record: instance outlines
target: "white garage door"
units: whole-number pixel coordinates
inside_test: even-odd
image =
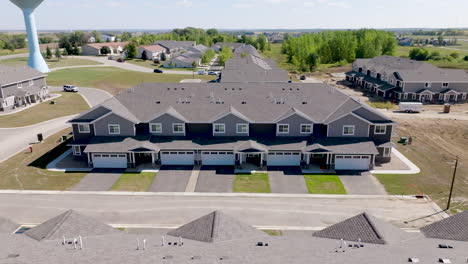
[[[301,158],[301,157],[300,153],[282,152],[272,152],[268,154],[267,161],[267,165],[270,166],[300,166]]]
[[[127,168],[127,158],[126,154],[93,154],[93,167],[96,168]]]
[[[202,165],[235,165],[235,156],[233,152],[211,152],[205,151],[207,152],[202,152]]]
[[[194,152],[192,151],[176,151],[172,152],[162,152],[161,155],[161,164],[164,165],[194,165]]]
[[[335,170],[367,170],[369,169],[370,161],[370,156],[349,155],[345,155],[343,156],[336,156],[335,159]]]

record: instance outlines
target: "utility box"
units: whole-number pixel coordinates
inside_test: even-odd
[[[446,113],[450,113],[451,107],[451,105],[447,103],[448,104],[444,104],[444,107],[443,112]]]
[[[43,134],[42,133],[38,133],[37,136],[37,140],[40,142],[44,141],[43,140]]]

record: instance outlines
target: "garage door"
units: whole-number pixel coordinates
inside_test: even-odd
[[[335,159],[335,170],[367,170],[369,169],[370,161],[370,156],[349,155],[345,155],[343,156],[336,156]]]
[[[96,168],[127,168],[127,155],[125,154],[93,154],[93,167]]]
[[[235,165],[235,156],[233,152],[211,152],[205,151],[207,152],[202,152],[202,164],[205,165]]]
[[[301,158],[301,157],[300,153],[282,152],[272,152],[268,154],[267,161],[267,165],[270,166],[300,166]]]
[[[161,154],[161,164],[164,165],[194,165],[194,152],[192,151],[184,151],[164,152],[164,150]]]

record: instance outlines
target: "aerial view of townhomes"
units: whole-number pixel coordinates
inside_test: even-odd
[[[468,263],[468,21],[466,0],[393,0],[222,0],[1,0],[0,5],[0,263],[16,264],[87,263],[198,263],[267,264]]]

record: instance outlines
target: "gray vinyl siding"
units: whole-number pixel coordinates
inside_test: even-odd
[[[328,137],[368,137],[369,128],[369,124],[361,119],[350,114],[347,115],[333,122],[328,125]],[[343,126],[345,126],[346,125],[354,125],[355,127],[354,135],[352,136],[343,136],[342,134],[343,130]]]
[[[100,49],[87,45],[83,45],[85,46],[82,46],[82,55],[91,56],[95,56],[100,55]]]
[[[289,126],[289,133],[287,134],[278,134],[276,129],[276,135],[279,137],[306,137],[312,134],[302,134],[300,133],[301,129],[301,124],[311,124],[313,129],[313,122],[303,117],[296,114],[294,114],[276,123],[279,124],[288,124]]]
[[[250,134],[248,133],[236,133],[237,129],[237,124],[245,124],[249,125],[250,124],[246,121],[232,114],[230,114],[214,122],[213,123],[225,124],[225,133],[221,134],[216,133],[212,135],[217,136],[247,136]]]
[[[46,82],[45,78],[42,77],[37,79],[33,79],[34,82],[32,87],[29,87],[29,80],[27,80],[8,85],[4,86],[2,86],[2,92],[0,95],[4,97],[1,98],[7,98],[11,96],[15,96],[18,90],[26,89],[28,91],[32,91],[30,90],[36,91],[32,93],[40,92],[39,91],[42,86],[46,86]],[[19,88],[18,89],[17,84],[22,82],[23,88]]]
[[[77,124],[73,124],[72,127],[73,132],[74,140],[84,140],[89,139],[93,137],[94,137],[94,126],[93,124],[89,124],[90,128],[90,132],[88,133],[80,133],[78,129],[78,125]]]
[[[183,121],[178,119],[171,115],[167,114],[164,114],[159,117],[156,118],[149,122],[150,124],[153,123],[161,123],[162,125],[162,133],[156,133],[153,135],[170,136],[184,136],[184,134],[182,133],[173,133],[173,124],[178,123],[186,123]]]
[[[374,134],[375,130],[375,125],[370,125],[369,128],[369,137],[373,139],[374,142],[381,143],[390,142],[391,140],[393,126],[391,125],[386,125],[386,133],[384,134]]]
[[[404,86],[404,90],[402,90],[406,93],[413,93],[418,92],[423,89],[427,89],[434,93],[439,93],[448,89],[452,89],[459,92],[468,92],[468,83],[450,83],[449,81],[449,87],[443,87],[441,82],[435,82],[431,83],[431,87],[427,88],[425,88],[425,83],[427,82],[421,82],[419,83],[405,83]]]
[[[115,114],[111,114],[99,120],[95,123],[94,122],[96,136],[134,136],[135,132],[135,128],[134,123],[123,118]],[[108,125],[111,124],[119,124],[120,126],[120,135],[109,135],[108,130]]]

